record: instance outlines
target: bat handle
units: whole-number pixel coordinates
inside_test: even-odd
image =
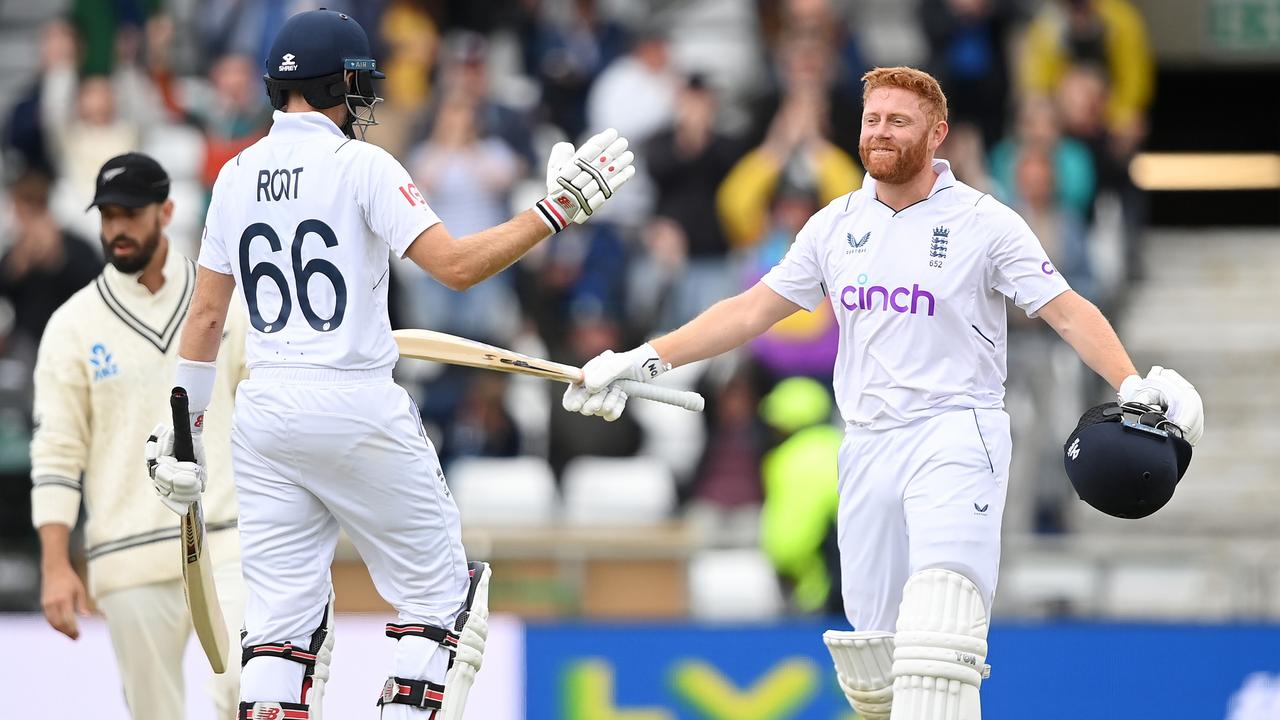
[[[196,461],[190,424],[188,395],[185,389],[181,387],[174,387],[171,393],[171,407],[174,436],[174,456],[178,461],[192,462]]]
[[[705,403],[704,399],[699,393],[630,380],[618,380],[619,387],[630,397],[640,398],[672,405],[694,412],[701,412],[704,408]]]

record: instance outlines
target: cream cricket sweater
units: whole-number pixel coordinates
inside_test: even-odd
[[[132,275],[125,275],[108,265],[100,277],[79,291],[53,314],[41,339],[35,370],[35,431],[31,446],[33,525],[60,523],[75,527],[82,499],[87,513],[85,532],[90,594],[97,598],[114,590],[180,578],[179,518],[158,501],[145,467],[144,446],[149,433],[158,423],[171,424],[169,402],[180,337],[195,284],[195,264],[170,247],[163,271],[165,283],[154,296]],[[247,323],[243,312],[233,301],[218,357],[217,379],[203,437],[209,476],[204,502],[209,552],[218,563],[239,559],[236,504],[229,446],[231,415],[236,384],[247,375],[242,360]]]

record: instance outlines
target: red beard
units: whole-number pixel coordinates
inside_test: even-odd
[[[923,137],[917,143],[903,147],[881,141],[862,142],[859,147],[859,153],[863,166],[874,180],[890,184],[902,184],[907,182],[925,167],[927,150],[927,137]],[[897,151],[893,155],[872,157],[870,151],[874,149],[889,149]]]

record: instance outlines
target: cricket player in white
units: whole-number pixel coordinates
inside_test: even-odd
[[[364,32],[353,19],[324,9],[292,16],[278,33],[267,61],[267,88],[277,111],[269,135],[226,164],[213,188],[189,329],[182,336],[176,384],[188,389],[194,431],[204,411],[222,322],[233,292],[246,304],[252,328],[246,341],[250,378],[239,386],[232,434],[234,471],[241,511],[240,529],[247,589],[240,718],[319,718],[332,645],[331,565],[340,526],[359,550],[381,595],[397,610],[400,622],[388,626],[387,634],[398,640],[389,678],[379,699],[383,718],[459,718],[483,651],[486,632],[488,565],[467,562],[461,542],[459,516],[410,396],[391,380],[397,353],[386,308],[389,251],[412,260],[447,286],[460,291],[498,272],[569,221],[582,222],[634,174],[626,140],[606,130],[576,150],[562,142],[552,151],[546,199],[504,224],[460,239],[450,235],[400,164],[382,149],[355,139],[373,119],[375,65]],[[164,457],[156,481],[185,501],[196,498],[203,486],[203,467]]]
[[[174,250],[165,232],[174,209],[167,173],[152,157],[132,152],[107,161],[99,171],[93,204],[100,210],[102,247],[109,264],[95,281],[76,293],[54,313],[41,339],[34,377],[36,431],[31,442],[32,513],[42,547],[42,602],[49,624],[72,639],[78,638],[76,614],[85,610],[87,592],[69,561],[68,542],[83,500],[90,595],[106,618],[130,715],[135,720],[172,720],[184,712],[183,653],[193,630],[184,594],[178,519],[155,503],[145,474],[144,447],[131,440],[142,437],[159,421],[171,416],[165,394],[178,359],[178,335],[186,320],[196,276],[195,263]],[[244,597],[236,530],[236,501],[230,471],[230,411],[237,382],[243,377],[245,317],[237,312],[218,341],[222,346],[217,378],[209,392],[220,416],[205,431],[215,487],[206,497],[207,549],[214,561],[215,581],[229,634],[239,631]],[[237,706],[239,666],[229,661],[226,673],[212,675],[209,689],[219,720],[233,717]]]
[[[804,225],[784,259],[750,290],[715,305],[685,326],[626,353],[605,352],[584,366],[584,384],[567,389],[563,403],[568,410],[616,419],[625,408],[626,394],[610,383],[619,378],[649,381],[667,369],[722,353],[745,343],[792,313],[830,302],[842,328],[833,385],[847,431],[840,453],[838,536],[846,611],[855,632],[828,631],[825,636],[849,702],[868,720],[975,720],[980,717],[978,689],[984,676],[988,619],[996,584],[1011,442],[1008,416],[1003,409],[1006,340],[1005,297],[1031,316],[1041,316],[1126,400],[1161,405],[1194,445],[1203,430],[1201,402],[1194,389],[1172,371],[1157,368],[1141,379],[1109,323],[1093,305],[1069,289],[1022,218],[993,198],[956,180],[947,162],[933,157],[948,132],[945,96],[933,77],[912,68],[880,68],[865,75],[859,154],[868,173],[861,188],[830,203]]]

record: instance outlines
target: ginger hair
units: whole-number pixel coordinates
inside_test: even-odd
[[[948,119],[947,100],[937,80],[926,72],[910,67],[879,67],[869,71],[862,76],[864,87],[863,99],[864,104],[874,90],[882,88],[900,88],[916,94],[920,99],[921,107],[931,124]]]

